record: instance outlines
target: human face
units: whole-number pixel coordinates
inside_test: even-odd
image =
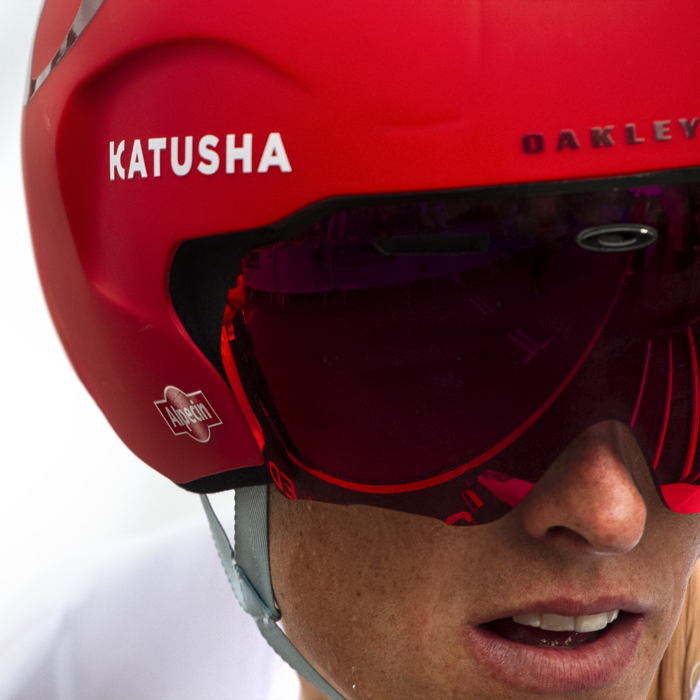
[[[620,423],[605,421],[584,431],[560,456],[521,503],[499,521],[473,527],[450,527],[436,519],[366,506],[346,506],[306,501],[290,501],[271,488],[269,529],[272,582],[286,632],[300,651],[347,699],[404,700],[409,699],[478,700],[562,698],[644,700],[678,619],[689,576],[700,552],[700,515],[678,515],[662,505],[633,434]],[[508,640],[482,627],[491,621],[526,613],[550,613],[568,616],[598,613],[620,608],[622,614],[599,638],[572,649],[540,647]]]

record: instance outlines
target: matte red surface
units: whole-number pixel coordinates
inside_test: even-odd
[[[80,377],[122,439],[143,460],[178,483],[263,461],[257,440],[228,386],[186,335],[173,312],[168,293],[168,271],[175,249],[187,239],[267,225],[321,199],[343,195],[411,191],[615,175],[697,165],[700,161],[700,138],[688,139],[677,120],[700,116],[700,95],[692,77],[700,52],[698,3],[570,1],[475,1],[318,3],[310,0],[271,4],[224,0],[145,3],[139,0],[107,0],[90,25],[29,103],[24,115],[24,167],[30,218],[41,278],[56,328]],[[205,444],[172,433],[153,404],[170,384],[187,393],[202,391],[224,423]],[[154,177],[148,138],[194,136],[194,164],[188,176],[174,176],[164,150],[161,178]],[[31,73],[41,70],[77,5],[76,0],[47,0],[41,26]],[[127,142],[122,162],[127,169],[134,139],[141,139],[149,177],[110,181],[109,144]],[[234,133],[240,146],[243,133],[253,134],[253,173],[225,174],[225,135]],[[269,133],[280,132],[293,171],[256,172]],[[210,176],[197,171],[199,138],[209,134],[219,137],[220,171]],[[591,128],[612,125],[613,147],[591,147]],[[525,155],[520,140],[527,133],[543,134],[544,152]],[[581,149],[555,151],[561,129],[574,129]],[[669,140],[655,142],[653,122],[667,119]],[[630,122],[644,143],[625,144],[625,125]]]

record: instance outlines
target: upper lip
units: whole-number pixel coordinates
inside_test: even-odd
[[[650,605],[637,598],[616,596],[604,596],[588,602],[562,597],[524,603],[496,611],[492,614],[476,619],[471,623],[475,626],[503,618],[526,614],[538,613],[551,614],[567,617],[571,617],[597,614],[614,610],[643,615],[649,612]]]

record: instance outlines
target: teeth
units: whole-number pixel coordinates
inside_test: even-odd
[[[541,614],[525,614],[511,618],[517,623],[533,627],[540,627],[541,623]]]
[[[580,632],[592,632],[604,629],[608,623],[608,613],[600,613],[600,614],[576,617],[575,620],[575,631]]]
[[[516,623],[551,631],[565,631],[590,632],[602,630],[610,623],[617,619],[620,610],[616,610],[602,613],[584,616],[568,617],[551,614],[540,614],[534,613],[515,616],[512,618]]]
[[[542,614],[540,626],[542,629],[554,631],[574,631],[574,627],[575,617],[567,617],[551,614]]]

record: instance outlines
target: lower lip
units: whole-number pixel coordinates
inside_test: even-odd
[[[538,692],[560,693],[581,691],[611,684],[621,677],[634,658],[643,633],[643,615],[625,614],[607,628],[605,633],[596,640],[571,649],[539,647],[512,642],[480,627],[470,628],[466,635],[466,644],[472,656],[509,685],[522,689]]]

